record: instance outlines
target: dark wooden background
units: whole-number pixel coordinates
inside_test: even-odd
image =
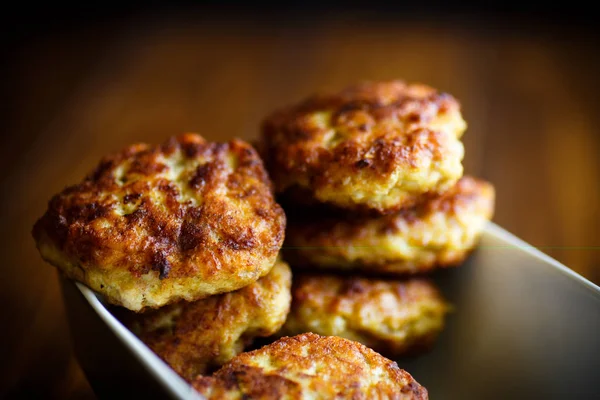
[[[193,130],[213,140],[256,137],[259,120],[275,107],[292,102],[318,90],[337,89],[356,80],[401,78],[428,83],[460,98],[469,127],[464,139],[466,147],[465,171],[491,180],[497,187],[496,222],[593,281],[600,282],[600,158],[600,61],[597,34],[584,28],[547,23],[533,24],[524,18],[488,22],[473,18],[366,18],[360,13],[335,14],[328,18],[294,18],[293,13],[276,21],[242,15],[214,16],[200,13],[136,15],[78,24],[27,37],[4,53],[2,88],[8,96],[0,168],[2,196],[0,214],[4,261],[2,283],[0,395],[82,398],[93,396],[72,354],[55,271],[40,260],[29,232],[52,194],[81,178],[102,155],[135,141],[162,142],[167,136]]]

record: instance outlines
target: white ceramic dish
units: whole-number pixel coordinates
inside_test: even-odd
[[[455,305],[455,310],[448,320],[448,325],[433,350],[417,358],[396,361],[429,390],[431,399],[600,399],[600,288],[496,225],[489,223],[479,247],[465,264],[458,268],[438,272],[434,275],[446,297]],[[82,285],[63,280],[62,287],[76,354],[92,386],[99,397],[131,396],[157,398],[198,399],[199,395],[118,321],[107,310],[92,291]]]

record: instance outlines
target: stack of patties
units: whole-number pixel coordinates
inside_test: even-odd
[[[270,182],[258,153],[247,143],[236,139],[226,143],[211,143],[194,134],[185,134],[157,146],[138,144],[105,158],[80,184],[69,187],[51,199],[47,212],[35,225],[33,232],[39,250],[44,259],[59,268],[66,277],[82,282],[104,297],[106,302],[116,305],[114,312],[153,350],[184,378],[190,380],[212,368],[219,366],[244,350],[254,337],[271,335],[281,327],[289,311],[291,276],[290,268],[277,256],[283,241],[286,222],[284,212],[274,200]]]
[[[307,334],[283,338],[258,350],[240,354],[255,337],[273,335],[281,328],[289,312],[291,299],[291,270],[278,256],[283,241],[286,221],[283,211],[274,199],[271,184],[258,153],[247,143],[237,140],[226,143],[209,143],[198,135],[188,134],[168,140],[161,146],[134,145],[106,158],[79,184],[67,188],[52,198],[45,214],[34,226],[33,234],[41,255],[67,277],[83,283],[101,295],[120,319],[177,372],[208,399],[232,398],[293,399],[366,398],[427,399],[427,391],[395,363],[359,343],[342,338]]]
[[[439,291],[423,274],[436,268],[459,265],[474,247],[483,228],[493,214],[494,190],[490,183],[471,177],[462,177],[464,149],[460,139],[466,127],[458,103],[453,97],[423,85],[393,81],[355,85],[335,94],[312,97],[297,105],[278,111],[264,121],[261,144],[267,166],[288,216],[288,225],[283,254],[294,270],[292,310],[281,333],[291,335],[306,332],[340,336],[358,341],[390,356],[402,355],[431,345],[443,327],[445,315],[449,308]]]

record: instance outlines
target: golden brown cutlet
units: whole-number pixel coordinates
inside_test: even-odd
[[[195,134],[186,134],[170,139],[161,145],[136,144],[105,158],[81,183],[67,188],[52,198],[45,213],[34,226],[33,234],[42,257],[58,268],[69,278],[82,282],[103,295],[108,302],[138,311],[146,307],[156,308],[181,300],[191,301],[244,287],[268,273],[273,266],[284,237],[285,215],[273,197],[269,179],[258,154],[249,144],[235,139],[227,143],[212,143]]]
[[[193,384],[194,388],[209,399],[300,399],[322,400],[329,399],[373,399],[424,400],[428,398],[427,390],[417,383],[410,374],[399,368],[397,364],[359,343],[333,336],[326,337],[308,333],[292,337],[286,337],[260,349],[237,356],[210,377],[198,377]]]
[[[292,307],[285,324],[279,335],[290,336],[308,332],[324,335],[338,336],[359,342],[389,357],[395,357],[408,354],[412,355],[431,347],[444,325],[444,319],[449,307],[434,284],[429,280],[417,278],[406,280],[386,280],[347,276],[323,275],[301,275],[294,278],[292,293]]]
[[[445,192],[463,175],[462,161],[464,150],[460,137],[467,126],[461,115],[459,102],[450,95],[421,84],[407,84],[401,81],[369,82],[349,87],[337,93],[312,97],[296,105],[275,112],[263,121],[262,138],[266,163],[278,193],[299,188],[319,201],[352,210],[374,210],[380,213],[388,213],[418,203],[424,195]]]
[[[123,311],[116,314],[134,333],[179,374],[190,381],[200,374],[206,374],[212,369],[220,366],[244,350],[255,337],[268,336],[278,331],[283,324],[289,311],[291,299],[290,289],[292,280],[290,268],[284,261],[278,260],[270,272],[259,280],[237,291],[216,295],[193,302],[181,302],[142,313]]]
[[[349,215],[290,215],[283,253],[293,266],[299,269],[333,269],[369,273],[408,274],[428,271],[433,268],[460,264],[475,246],[486,223],[493,215],[495,194],[493,185],[485,181],[467,176],[462,178],[446,193],[429,199],[415,206],[389,215],[374,217],[365,217]]]

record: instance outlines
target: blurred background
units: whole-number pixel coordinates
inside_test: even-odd
[[[2,237],[4,259],[2,284],[0,397],[37,396],[63,398],[89,398],[93,395],[72,354],[55,271],[41,261],[29,232],[35,220],[42,214],[51,195],[79,179],[94,166],[99,157],[138,140],[157,143],[174,134],[193,130],[212,140],[256,137],[258,124],[271,110],[321,90],[335,90],[360,80],[395,79],[425,82],[459,98],[469,127],[464,137],[466,172],[491,180],[497,188],[497,209],[494,221],[596,283],[600,283],[600,113],[600,48],[597,13],[581,1],[539,7],[533,2],[507,1],[500,5],[433,1],[364,4],[308,1],[299,5],[287,4],[274,9],[260,3],[212,2],[197,4],[151,2],[146,4],[61,6],[55,3],[39,6],[22,5],[2,12],[1,89],[4,99],[0,172]]]

